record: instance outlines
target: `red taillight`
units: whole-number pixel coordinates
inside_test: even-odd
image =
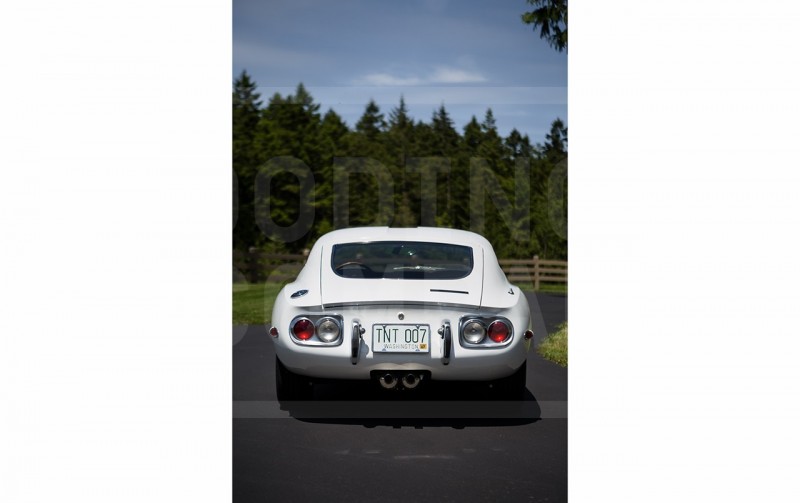
[[[503,322],[498,320],[493,322],[489,325],[488,331],[488,335],[491,340],[497,343],[501,343],[505,341],[509,337],[510,331],[508,326]]]
[[[304,318],[297,321],[292,328],[292,332],[298,339],[303,340],[307,340],[311,338],[314,334],[315,330],[314,324],[309,320]]]

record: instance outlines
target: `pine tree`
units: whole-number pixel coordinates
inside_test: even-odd
[[[370,100],[356,126],[356,131],[343,137],[344,157],[338,159],[334,168],[337,210],[334,220],[334,227],[366,225],[391,225],[395,204],[396,191],[385,146],[386,124],[378,106],[374,100]],[[344,201],[348,201],[346,211],[342,212]],[[392,195],[389,199],[382,196],[390,191]],[[341,192],[346,185],[348,189],[346,193]]]
[[[386,145],[389,156],[390,169],[396,190],[395,197],[396,210],[393,225],[400,227],[412,227],[420,224],[420,204],[421,199],[420,184],[422,173],[418,170],[423,169],[413,158],[415,149],[414,140],[414,125],[413,120],[409,115],[404,99],[401,95],[399,105],[390,112],[388,126],[386,133]]]
[[[483,158],[489,161],[493,170],[503,176],[507,175],[508,167],[504,162],[505,149],[501,138],[498,133],[493,113],[490,107],[486,112],[484,120],[480,125],[482,134],[481,142],[478,148],[478,155]]]
[[[330,108],[324,115],[320,131],[320,145],[322,152],[322,159],[318,170],[315,170],[316,182],[316,223],[314,231],[314,238],[317,238],[334,228],[333,206],[334,202],[333,172],[334,158],[345,156],[344,140],[350,131],[340,116]]]
[[[233,245],[235,249],[245,250],[250,246],[256,244],[259,238],[259,232],[253,218],[254,205],[253,184],[259,162],[259,158],[255,142],[256,130],[260,119],[261,109],[260,96],[256,84],[244,69],[235,81],[232,96],[232,165],[238,179],[238,198],[237,220],[233,232]]]
[[[545,155],[554,162],[558,162],[566,156],[567,138],[567,129],[560,118],[553,121],[550,132],[546,136],[545,151]]]
[[[528,135],[522,135],[515,127],[506,139],[504,143],[509,152],[510,156],[515,159],[520,158],[531,158],[535,157],[537,153],[531,144]]]
[[[295,94],[284,97],[277,93],[273,95],[262,115],[256,140],[262,162],[261,177],[272,179],[270,187],[257,184],[256,205],[257,220],[263,222],[270,220],[278,226],[287,227],[305,216],[305,204],[316,196],[315,183],[321,176],[323,156],[320,134],[322,124],[318,106],[302,83],[297,86]],[[309,234],[299,241],[287,241],[279,235],[266,235],[273,244],[294,253],[309,246],[314,234]],[[310,172],[314,182],[308,185],[298,183],[298,178],[286,169],[281,169],[281,165],[300,167]],[[264,173],[265,169],[276,171]],[[264,213],[269,207],[269,216]]]
[[[477,121],[476,117],[473,115],[470,122],[464,127],[464,133],[463,142],[467,152],[471,155],[478,155],[478,149],[483,141],[484,134],[479,123]]]
[[[388,152],[398,166],[402,166],[405,162],[405,158],[411,154],[413,139],[414,141],[414,125],[413,121],[409,115],[403,97],[401,96],[399,105],[390,112],[389,117],[388,128],[386,132],[386,142]]]
[[[407,131],[413,127],[413,121],[408,114],[408,112],[403,95],[400,99],[399,105],[390,112],[389,121],[390,130]]]
[[[496,120],[495,119],[491,108],[487,108],[484,120],[481,125],[481,128],[485,134],[497,134]]]
[[[567,50],[568,40],[568,17],[567,0],[526,0],[536,8],[532,11],[522,14],[522,22],[533,25],[534,29],[538,27],[540,31],[540,37],[548,42],[548,44],[559,52]]]
[[[369,141],[374,141],[378,140],[378,136],[385,130],[386,124],[378,106],[374,100],[370,100],[365,109],[364,113],[356,125],[356,131],[364,135]]]
[[[453,122],[445,108],[444,103],[434,112],[432,120],[433,146],[434,154],[446,157],[451,157],[458,151],[459,138],[458,134],[454,127]]]

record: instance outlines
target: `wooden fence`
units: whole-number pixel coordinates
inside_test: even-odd
[[[233,281],[245,279],[252,284],[265,281],[280,283],[294,280],[305,262],[306,256],[299,254],[281,254],[265,253],[255,248],[246,253],[237,250],[233,252],[233,264],[236,274]],[[499,259],[500,264],[510,282],[517,284],[532,285],[534,290],[539,290],[542,283],[567,283],[567,261],[540,259],[537,255],[530,259]]]
[[[567,283],[567,261],[540,259],[537,255],[530,259],[499,259],[500,264],[508,279],[512,283],[521,283],[525,284],[529,283],[533,285],[533,289],[538,291],[542,283]]]

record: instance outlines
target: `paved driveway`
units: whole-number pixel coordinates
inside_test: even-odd
[[[263,326],[234,327],[233,366],[233,493],[235,501],[411,501],[566,501],[567,491],[567,371],[531,352],[528,359],[527,400],[520,404],[483,402],[480,388],[443,385],[418,394],[389,399],[365,383],[319,386],[313,403],[283,411],[274,397],[274,349]],[[529,294],[536,341],[566,318],[566,295]]]

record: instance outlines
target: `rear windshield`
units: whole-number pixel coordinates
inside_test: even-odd
[[[371,279],[378,278],[401,279],[460,279],[469,275],[473,268],[473,252],[471,247],[459,245],[423,242],[393,241],[381,241],[381,242],[336,244],[332,251],[332,268],[337,275],[347,278],[362,278]]]

